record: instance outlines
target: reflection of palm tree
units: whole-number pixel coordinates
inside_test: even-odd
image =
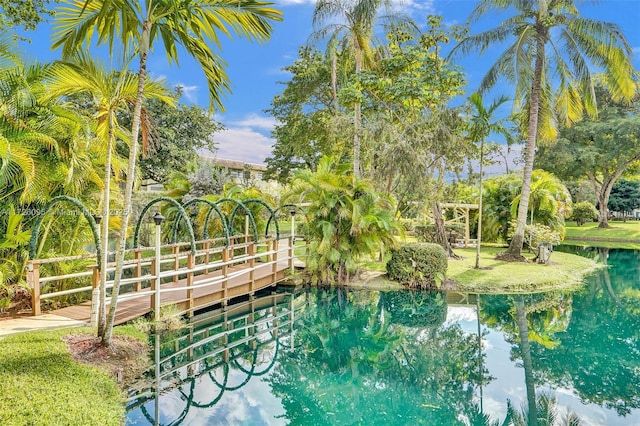
[[[516,310],[516,321],[519,333],[520,343],[520,349],[523,362],[523,366],[525,371],[525,382],[527,394],[527,401],[529,410],[528,421],[529,426],[537,426],[537,407],[535,395],[535,387],[533,375],[533,367],[528,332],[528,327],[523,295],[516,296],[514,302]]]

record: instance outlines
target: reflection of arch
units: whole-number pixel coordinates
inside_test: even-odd
[[[224,202],[231,202],[236,204],[234,211],[239,207],[243,209],[249,220],[253,229],[254,242],[258,242],[258,236],[257,227],[253,215],[246,205],[239,201],[229,198],[223,198],[216,201],[215,204],[220,204]],[[229,233],[233,235],[233,223],[230,219],[228,222]]]
[[[255,372],[255,365],[257,361],[257,347],[255,351],[254,361],[252,365],[251,373],[245,369],[241,365],[237,360],[237,357],[232,360],[234,367],[246,374],[252,376],[260,376],[265,374],[270,371],[273,366],[274,365],[278,355],[278,351],[280,344],[277,339],[274,340],[275,348],[274,353],[272,357],[271,361],[267,367],[263,371]]]
[[[230,231],[225,217],[217,206],[217,204],[207,199],[201,198],[193,198],[182,205],[185,210],[189,206],[198,203],[204,203],[210,206],[204,222],[203,231],[203,239],[208,240],[208,232],[207,230],[210,216],[214,210],[222,222],[222,226],[225,234],[225,246],[229,246]],[[172,242],[176,242],[177,233],[180,220],[183,216],[179,216],[174,222],[172,226]]]
[[[152,200],[144,206],[144,207],[138,218],[135,229],[134,236],[134,248],[138,248],[139,244],[139,235],[141,223],[143,218],[145,214],[149,209],[153,205],[163,201],[167,202],[171,204],[178,209],[178,214],[182,216],[187,224],[190,239],[191,247],[191,251],[195,256],[196,252],[195,238],[191,222],[186,213],[183,207],[175,200],[171,198],[167,197],[159,197]]]
[[[44,206],[34,225],[31,235],[29,246],[29,255],[30,259],[35,259],[36,255],[38,234],[42,221],[45,215],[52,206],[60,202],[69,202],[78,207],[89,224],[94,238],[94,242],[96,246],[96,255],[98,268],[100,268],[101,248],[101,244],[96,222],[94,218],[81,201],[74,198],[66,196],[57,196],[52,199]]]
[[[249,199],[241,201],[245,206],[251,203],[257,203],[261,205],[267,209],[270,213],[269,222],[270,223],[272,217],[275,223],[276,233],[276,239],[279,239],[279,227],[277,219],[275,215],[275,211],[268,204],[262,200],[258,199]],[[231,213],[229,223],[233,224],[237,211],[240,207],[238,204]],[[268,237],[268,231],[267,233],[268,227],[265,230],[265,237]]]
[[[187,404],[183,410],[177,418],[166,426],[180,425],[189,412],[190,407],[193,405],[193,394],[195,387],[195,380],[190,378],[190,397],[187,397],[185,393],[180,389],[180,393],[186,398]],[[159,424],[159,418],[158,422],[150,415],[143,404],[140,409],[144,416],[150,423],[154,425]],[[155,397],[158,398],[159,394]]]

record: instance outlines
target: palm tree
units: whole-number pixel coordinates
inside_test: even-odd
[[[155,42],[161,40],[169,62],[178,62],[178,46],[198,61],[206,76],[210,95],[210,108],[217,107],[222,110],[221,93],[229,90],[228,79],[224,71],[224,61],[212,50],[210,43],[220,48],[219,31],[229,36],[234,32],[252,40],[263,41],[268,39],[272,30],[270,22],[281,20],[281,12],[268,7],[271,3],[254,0],[210,0],[182,2],[167,0],[147,0],[143,2],[122,0],[66,0],[56,15],[56,21],[53,48],[62,47],[63,55],[68,58],[84,44],[90,46],[96,34],[98,44],[108,44],[112,53],[115,42],[121,42],[125,52],[133,51],[139,58],[138,89],[133,114],[129,154],[120,237],[118,241],[113,293],[106,329],[101,334],[102,345],[110,346],[118,294],[122,272],[138,153],[138,142],[148,55]]]
[[[308,258],[307,269],[311,275],[312,280],[321,284],[346,283],[357,275],[359,260],[366,255],[375,255],[378,249],[397,245],[392,233],[400,230],[393,217],[394,206],[391,199],[383,194],[376,193],[370,183],[362,179],[353,180],[348,174],[349,165],[345,163],[336,164],[331,157],[322,157],[315,173],[305,170],[297,173],[290,192],[284,199],[299,204],[305,203],[306,231],[307,238],[310,242],[310,252],[317,254]]]
[[[474,142],[480,141],[479,203],[478,228],[477,232],[478,236],[476,251],[475,269],[479,269],[479,265],[482,225],[483,177],[483,163],[485,139],[492,133],[498,133],[504,135],[509,140],[511,135],[505,125],[505,118],[493,122],[493,116],[497,109],[509,99],[503,96],[496,100],[487,108],[484,106],[481,95],[477,92],[468,97],[475,112],[470,118],[469,129],[469,135]]]
[[[377,19],[379,10],[383,5],[387,8],[390,4],[390,0],[318,0],[313,13],[313,25],[316,29],[310,40],[319,40],[329,37],[328,45],[332,56],[332,84],[335,100],[336,86],[337,46],[341,44],[346,45],[353,49],[355,57],[355,73],[358,74],[363,68],[372,64],[374,53],[372,47],[373,29]],[[361,172],[360,167],[360,136],[361,106],[360,102],[354,102],[354,124],[353,146],[353,179],[359,178]],[[335,22],[336,17],[343,22]],[[342,38],[342,43],[338,42]]]
[[[95,107],[94,119],[97,147],[104,156],[104,186],[102,198],[102,226],[101,237],[102,247],[100,263],[100,279],[99,330],[103,330],[106,326],[106,289],[109,242],[111,175],[119,176],[119,168],[113,167],[112,160],[117,139],[128,140],[129,132],[118,123],[118,113],[127,111],[135,104],[138,88],[137,75],[126,71],[116,72],[108,70],[101,64],[92,60],[86,52],[77,54],[73,61],[59,62],[54,65],[47,87],[47,97],[54,98],[78,94],[86,94],[90,96]],[[155,97],[173,105],[174,100],[167,89],[159,82],[154,80],[145,82],[144,92],[145,98]]]
[[[532,172],[530,188],[530,194],[528,206],[528,215],[530,224],[541,223],[560,233],[563,238],[564,235],[564,221],[566,217],[570,216],[572,209],[572,203],[571,196],[568,190],[561,180],[551,173],[543,170],[537,169]],[[513,198],[512,207],[512,215],[515,215],[515,209],[519,205],[521,198],[521,194]]]
[[[608,88],[615,99],[629,101],[634,95],[636,90],[632,60],[632,49],[617,25],[580,16],[574,0],[482,0],[471,14],[470,21],[476,21],[485,16],[505,11],[515,13],[496,27],[466,38],[455,48],[465,53],[478,49],[482,53],[489,46],[513,39],[513,41],[488,71],[481,83],[480,90],[484,91],[494,86],[500,76],[505,77],[515,84],[515,110],[529,108],[524,118],[526,142],[522,194],[518,211],[515,235],[504,257],[521,259],[531,180],[537,137],[546,136],[542,130],[550,130],[554,122],[552,111],[558,114],[557,121],[570,124],[580,119],[584,111],[591,115],[596,114],[595,81],[590,66],[594,65],[603,70]],[[552,89],[552,84],[558,85],[554,95]]]

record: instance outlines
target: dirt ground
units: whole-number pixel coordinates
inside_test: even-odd
[[[116,378],[120,386],[130,383],[151,366],[151,362],[148,345],[132,338],[124,336],[112,336],[112,348],[108,349],[100,344],[100,339],[94,335],[86,334],[69,334],[62,339],[68,344],[73,358],[78,362],[97,367],[103,369]]]

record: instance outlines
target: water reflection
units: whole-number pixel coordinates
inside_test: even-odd
[[[227,309],[211,312],[200,318],[195,318],[186,330],[182,330],[178,335],[158,335],[154,340],[155,369],[152,377],[145,377],[130,389],[127,407],[129,424],[175,425],[191,423],[196,417],[205,418],[214,413],[206,411],[222,401],[225,396],[241,389],[253,379],[261,377],[271,371],[283,346],[291,348],[293,344],[293,327],[296,308],[292,294],[274,294],[231,306]]]
[[[304,425],[375,424],[479,425],[506,424],[548,425],[553,416],[559,425],[579,421],[586,425],[640,425],[640,322],[639,318],[640,286],[636,265],[626,263],[638,255],[617,251],[589,250],[585,254],[606,260],[610,266],[591,277],[581,291],[514,295],[475,295],[420,291],[389,292],[324,289],[268,295],[196,318],[189,328],[174,336],[161,336],[155,342],[156,370],[130,390],[128,421],[132,424],[281,424]]]

